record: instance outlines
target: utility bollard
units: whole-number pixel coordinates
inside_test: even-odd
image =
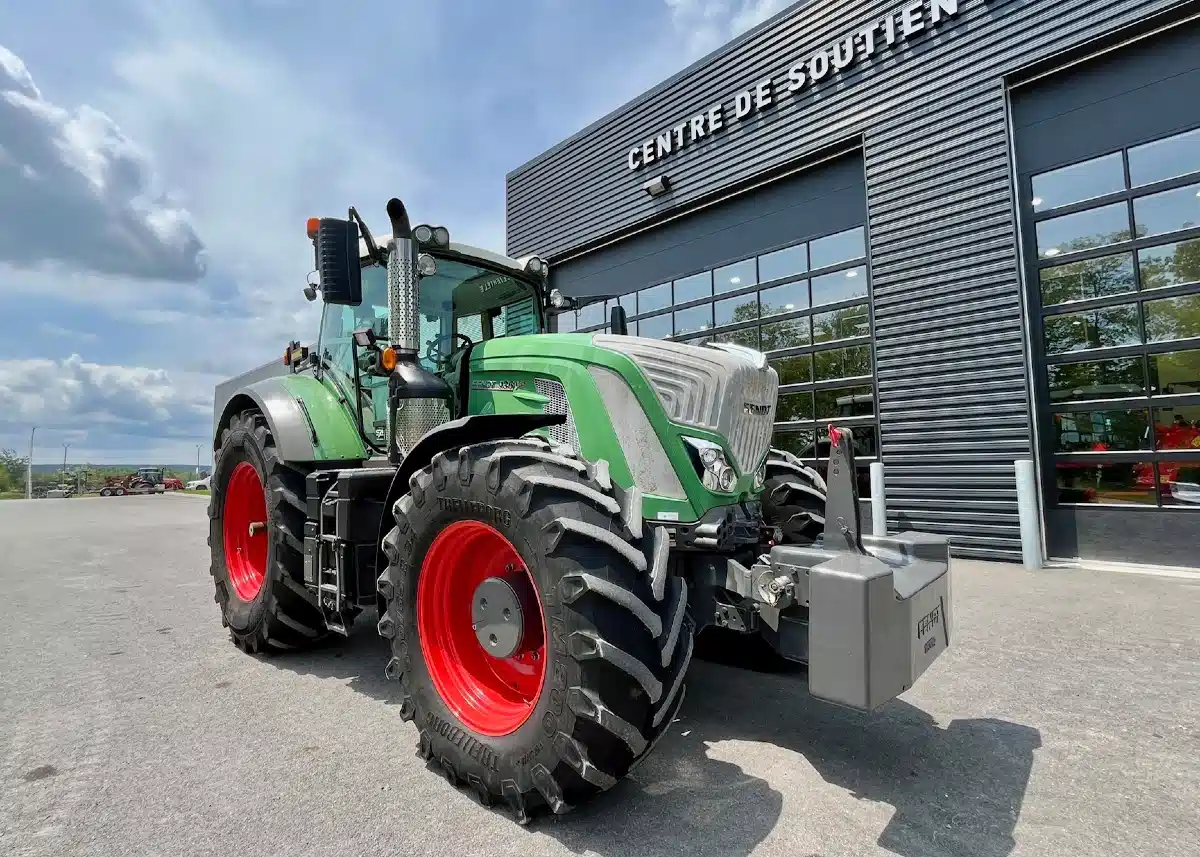
[[[872,522],[872,534],[876,536],[887,536],[887,522],[883,464],[879,462],[874,462],[869,465],[871,496]]]
[[[1023,563],[1026,568],[1037,569],[1044,567],[1041,548],[1040,525],[1037,500],[1036,474],[1033,460],[1016,460],[1015,465],[1019,521]]]

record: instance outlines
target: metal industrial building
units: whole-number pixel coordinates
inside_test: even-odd
[[[537,251],[552,260],[552,285],[591,304],[559,318],[559,330],[603,329],[611,302],[620,301],[640,336],[737,341],[766,350],[781,376],[776,445],[818,458],[820,428],[832,419],[854,428],[861,464],[878,455],[885,465],[889,526],[950,533],[958,556],[1020,558],[1014,460],[1033,457],[1038,467],[1046,551],[1053,557],[1195,566],[1200,534],[1200,4],[1144,0],[841,0],[798,3],[521,167],[507,179],[507,251],[514,256]]]

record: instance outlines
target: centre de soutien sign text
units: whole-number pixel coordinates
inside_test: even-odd
[[[781,81],[768,77],[738,93],[730,104],[719,102],[629,149],[626,156],[629,170],[640,170],[721,131],[732,121],[741,121],[774,105],[778,99],[789,98],[854,65],[871,61],[881,53],[959,14],[959,0],[913,0],[897,11],[872,21],[835,42],[792,64]]]

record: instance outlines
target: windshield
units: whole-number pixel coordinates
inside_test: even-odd
[[[448,355],[466,345],[465,336],[475,343],[507,336],[537,333],[540,327],[537,293],[532,285],[512,275],[500,273],[459,260],[439,258],[435,275],[421,278],[419,293],[419,312],[418,355],[422,366],[431,372],[446,368]],[[364,306],[368,301],[368,295],[378,294],[383,307],[376,311],[382,319],[382,329],[375,328],[381,339],[387,339],[387,273],[385,267],[374,264],[363,269]]]

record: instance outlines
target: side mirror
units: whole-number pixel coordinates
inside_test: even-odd
[[[321,289],[325,303],[356,306],[362,302],[362,278],[359,257],[359,232],[357,224],[352,221],[332,218],[321,218],[318,223],[315,240],[316,264]]]
[[[626,313],[623,307],[619,304],[613,306],[610,312],[610,331],[614,334],[623,336],[628,335],[628,326]]]

